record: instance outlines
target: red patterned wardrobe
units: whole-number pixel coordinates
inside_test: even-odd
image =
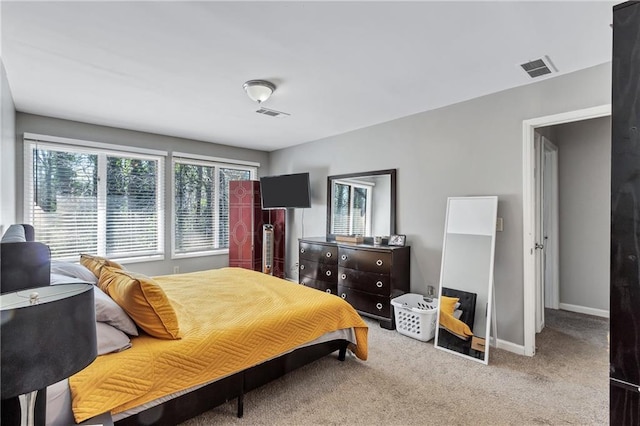
[[[274,248],[273,275],[285,279],[285,269],[284,265],[285,253],[285,227],[286,209],[263,210],[261,206],[260,181],[229,181],[229,266],[262,271],[262,260],[263,252],[262,244],[264,223],[273,225],[274,238]]]

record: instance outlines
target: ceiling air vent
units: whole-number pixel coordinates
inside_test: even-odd
[[[526,63],[520,65],[525,72],[532,78],[540,77],[540,76],[554,72],[557,72],[557,70],[547,55],[542,58],[530,61]]]
[[[256,114],[257,113],[273,117],[284,118],[285,118],[291,115],[288,113],[278,111],[262,107],[260,109],[256,110]]]

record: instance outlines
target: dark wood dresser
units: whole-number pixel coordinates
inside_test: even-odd
[[[410,247],[375,246],[370,244],[357,244],[329,241],[323,237],[305,238],[299,240],[299,283],[319,290],[338,295],[349,302],[359,313],[379,320],[382,327],[389,329],[395,329],[394,314],[391,299],[408,292],[410,288]]]

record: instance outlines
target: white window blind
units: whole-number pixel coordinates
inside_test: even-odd
[[[173,157],[173,191],[175,219],[173,229],[173,256],[204,254],[217,250],[228,248],[229,230],[229,195],[228,188],[230,180],[245,180],[256,179],[258,168],[239,164],[220,163],[198,159]]]
[[[162,255],[164,250],[163,235],[164,220],[162,175],[164,160],[162,156],[150,155],[35,141],[25,139],[25,221],[34,225],[39,240],[49,246],[54,259],[77,259],[79,253],[92,253],[116,259],[140,258]]]

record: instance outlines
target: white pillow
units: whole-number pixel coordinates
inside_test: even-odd
[[[138,332],[136,324],[122,308],[98,287],[93,285],[94,295],[94,300],[96,321],[106,323],[130,335],[138,336]],[[52,273],[50,280],[51,285],[65,284],[84,281],[80,279],[54,273]]]
[[[71,407],[71,393],[69,388],[68,379],[63,379],[63,380],[47,387],[46,398],[47,396],[46,407],[46,426],[66,426],[76,424]]]
[[[65,275],[63,275],[55,273],[51,273],[50,276],[50,284],[53,285],[63,284],[78,283],[84,283],[86,284],[83,280]]]
[[[22,225],[14,224],[9,227],[3,236],[1,240],[2,243],[10,243],[25,242],[26,240],[24,227]]]
[[[106,323],[130,335],[137,336],[138,332],[137,327],[134,322],[122,308],[106,294],[96,286],[94,286],[94,297],[96,321]]]
[[[113,352],[119,352],[131,347],[131,343],[129,338],[126,334],[114,327],[102,322],[96,322],[97,351],[99,356]]]
[[[65,262],[57,260],[51,260],[51,273],[79,279],[81,281],[93,284],[97,284],[97,277],[88,269],[84,266],[79,264],[69,262]]]

